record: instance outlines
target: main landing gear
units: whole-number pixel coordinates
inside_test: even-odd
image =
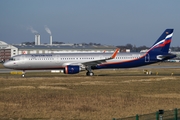
[[[88,76],[94,76],[94,73],[93,72],[89,72],[89,71],[85,74]]]
[[[86,66],[86,71],[87,69],[86,76],[94,76],[94,73],[92,71],[90,66]]]

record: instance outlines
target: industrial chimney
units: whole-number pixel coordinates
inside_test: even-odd
[[[40,45],[40,34],[35,34],[35,45]]]
[[[50,45],[52,45],[52,35],[50,35]]]
[[[37,45],[37,42],[38,38],[36,34],[35,35],[35,45]]]
[[[40,33],[38,36],[38,45],[40,45]]]

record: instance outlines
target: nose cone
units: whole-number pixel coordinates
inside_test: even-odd
[[[11,68],[9,62],[6,62],[2,65],[6,68]]]

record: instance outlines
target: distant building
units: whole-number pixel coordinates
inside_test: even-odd
[[[6,60],[15,55],[22,54],[38,54],[55,53],[83,53],[102,52],[115,52],[113,51],[117,48],[115,46],[111,46],[97,45],[84,45],[80,44],[80,45],[69,44],[65,44],[47,45],[10,45],[2,41],[0,41],[0,59],[2,60]]]
[[[0,61],[4,61],[10,58],[11,56],[18,55],[18,48],[17,48],[2,41],[0,41]]]
[[[88,52],[86,53],[95,52],[104,52],[104,51],[108,52],[112,52],[117,48],[113,46],[93,46],[95,45],[91,46],[92,45],[81,46],[65,44],[60,44],[62,45],[33,45],[29,46],[21,45],[16,45],[14,46],[18,48],[18,54],[36,54],[57,53],[83,53],[81,52],[85,53]]]
[[[146,50],[141,50],[140,53],[144,53],[148,52],[149,49],[144,49]]]

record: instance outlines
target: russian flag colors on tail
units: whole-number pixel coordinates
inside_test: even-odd
[[[148,52],[157,52],[168,53],[169,51],[170,44],[172,39],[173,33],[173,29],[166,29],[158,39],[152,46],[149,50]]]

